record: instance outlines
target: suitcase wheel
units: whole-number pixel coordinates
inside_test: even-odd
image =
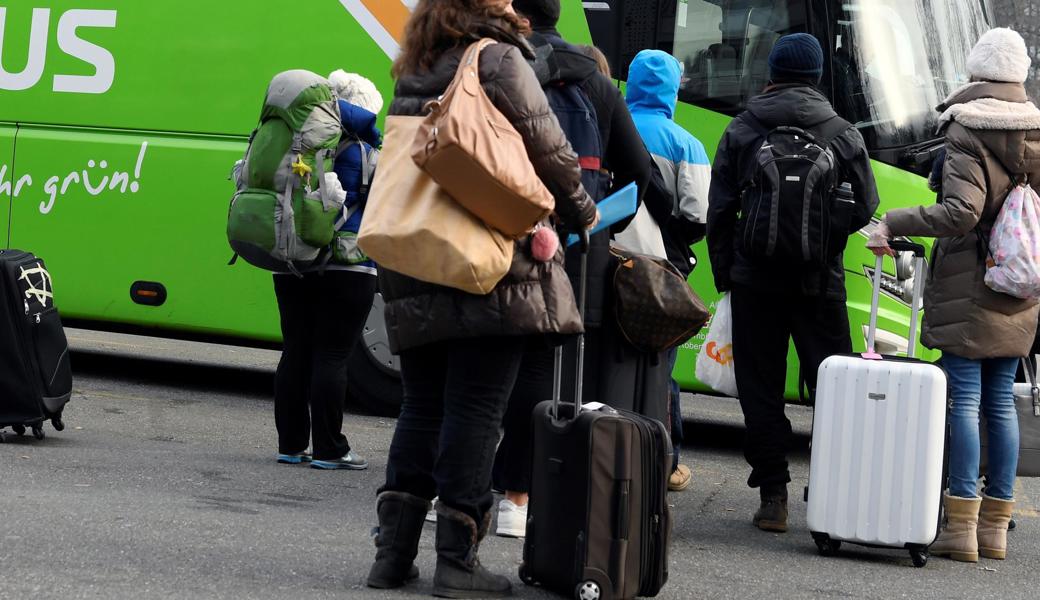
[[[925,566],[928,562],[929,554],[927,549],[912,549],[910,552],[910,556],[914,567],[921,568]]]
[[[836,555],[840,549],[841,545],[841,540],[832,540],[829,536],[821,535],[814,535],[814,539],[820,555],[827,557]]]
[[[32,427],[32,433],[36,440],[42,440],[45,438],[45,434],[42,425],[37,425]]]
[[[56,416],[52,418],[51,423],[55,430],[60,432],[65,429],[65,424],[60,416]]]
[[[16,435],[21,436],[22,436],[26,433],[26,429],[24,425],[13,425],[12,429]]]
[[[577,584],[575,591],[575,600],[599,600],[601,597],[601,591],[600,587],[596,582],[589,580]]]

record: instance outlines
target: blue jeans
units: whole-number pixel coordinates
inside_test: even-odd
[[[941,362],[948,375],[952,398],[952,407],[950,415],[951,441],[949,468],[949,494],[967,499],[976,497],[980,458],[980,441],[979,424],[980,406],[987,419],[988,447],[988,470],[986,494],[992,497],[1007,500],[1012,499],[1019,452],[1019,429],[1013,394],[1013,383],[1020,358],[999,358],[972,360],[946,353],[942,357]]]

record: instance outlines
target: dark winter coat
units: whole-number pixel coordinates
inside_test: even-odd
[[[444,340],[501,335],[572,334],[583,330],[572,291],[563,268],[563,250],[548,264],[531,260],[527,239],[518,242],[510,271],[489,295],[481,296],[421,281],[380,268],[380,290],[386,303],[386,321],[392,351],[397,352]],[[492,102],[521,134],[536,172],[556,199],[556,212],[565,223],[580,228],[592,222],[596,209],[581,184],[577,158],[566,139],[527,60],[533,56],[525,42],[493,27],[479,33],[502,41],[486,48],[480,56],[479,71],[482,85]],[[443,53],[429,72],[404,75],[397,83],[389,114],[411,116],[423,114],[423,106],[443,93],[455,75],[465,48],[459,47]]]
[[[816,133],[821,126],[837,116],[827,98],[816,89],[804,84],[786,84],[772,87],[749,101],[746,112],[736,117],[727,128],[719,145],[712,172],[707,223],[707,241],[716,287],[721,291],[729,290],[733,283],[764,292],[781,292],[814,296],[825,295],[829,299],[842,301],[846,299],[843,259],[840,254],[833,259],[827,272],[807,270],[801,272],[783,271],[757,264],[743,256],[736,242],[736,227],[742,192],[750,181],[752,163],[765,135],[752,125],[746,113],[750,113],[767,129],[783,126],[794,126]],[[856,206],[851,219],[850,233],[867,226],[879,203],[877,189],[864,140],[856,129],[850,127],[830,143],[840,169],[839,180],[852,184]]]
[[[644,146],[621,92],[611,80],[599,72],[596,61],[565,41],[553,27],[536,27],[532,41],[535,45],[536,58],[532,65],[543,86],[567,84],[580,86],[589,98],[595,110],[603,148],[602,167],[613,175],[611,186],[603,197],[633,182],[637,184],[641,200],[650,178],[651,158]],[[609,252],[610,233],[605,231],[592,236],[588,261],[588,294],[586,304],[586,325],[593,327],[600,326],[608,308],[615,263]],[[578,284],[580,255],[576,245],[567,252],[567,270],[576,290]],[[631,221],[627,219],[616,224],[610,229],[615,232],[620,231]]]
[[[892,210],[884,217],[892,236],[937,236],[925,290],[922,341],[924,345],[970,359],[1025,356],[1029,352],[1036,332],[1038,312],[1036,300],[1021,300],[992,290],[984,284],[985,256],[981,251],[976,231],[990,231],[1014,183],[1011,176],[1027,175],[1030,182],[1040,182],[1040,111],[1029,102],[1021,83],[973,83],[958,90],[940,106],[946,134],[946,159],[942,172],[942,203]]]

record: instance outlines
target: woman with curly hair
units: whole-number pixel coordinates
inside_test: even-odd
[[[390,449],[385,482],[377,502],[376,558],[367,585],[378,588],[396,588],[419,576],[414,560],[430,500],[438,496],[434,595],[444,597],[499,597],[511,594],[509,579],[487,572],[476,557],[479,544],[488,531],[492,504],[491,471],[503,415],[519,369],[524,349],[532,338],[549,336],[558,344],[564,335],[580,333],[582,324],[563,264],[562,248],[547,262],[532,260],[528,240],[517,241],[511,270],[490,294],[481,296],[424,282],[383,268],[379,274],[392,350],[400,356],[404,395],[401,412]],[[528,60],[534,55],[524,38],[528,28],[512,9],[511,0],[419,0],[406,27],[403,46],[392,70],[397,82],[389,115],[414,116],[424,114],[426,104],[444,94],[469,46],[483,38],[495,41],[480,53],[478,71],[485,93],[522,137],[535,171],[556,199],[556,215],[570,230],[591,227],[598,218],[597,209],[582,185],[577,157],[556,120]]]

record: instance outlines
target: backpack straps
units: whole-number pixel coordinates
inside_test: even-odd
[[[990,240],[981,227],[981,213],[978,221],[973,229],[977,238],[977,249],[980,261],[984,263],[989,259],[996,265],[997,263],[990,247]],[[1028,174],[1018,175],[1014,173],[998,160],[997,162],[1009,177],[1011,181],[1007,189],[1002,194],[1005,200],[1014,190],[1018,185],[1028,185]]]

